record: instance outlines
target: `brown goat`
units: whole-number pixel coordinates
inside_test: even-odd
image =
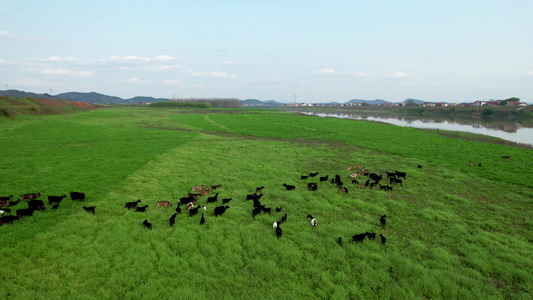
[[[193,186],[191,192],[198,191],[200,191],[204,188],[208,186],[205,184],[204,185],[198,186]]]
[[[205,196],[209,194],[213,189],[213,187],[212,187],[208,190],[200,190],[199,193],[201,196]]]
[[[168,201],[158,201],[157,204],[156,209],[163,206],[167,207],[171,207],[172,205],[173,204]]]

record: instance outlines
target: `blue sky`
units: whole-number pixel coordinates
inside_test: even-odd
[[[533,1],[232,1],[54,1],[0,1],[0,87],[40,93],[95,92],[125,98],[140,96],[188,98],[214,97],[305,102],[345,102],[351,99],[382,99],[397,102],[412,98],[428,101],[460,102],[517,97],[533,104]]]

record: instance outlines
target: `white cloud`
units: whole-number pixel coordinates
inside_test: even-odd
[[[197,72],[193,73],[193,76],[205,77],[218,78],[236,78],[236,76],[235,75],[231,75],[221,72]]]
[[[10,35],[7,31],[1,30],[0,31],[0,37],[9,37]]]
[[[232,61],[227,60],[222,62],[224,64],[228,64],[232,65],[235,63]]]
[[[316,72],[316,73],[329,74],[334,74],[335,72],[335,70],[330,68],[323,68],[317,71]]]
[[[40,69],[36,71],[41,74],[48,75],[67,75],[77,77],[92,77],[93,75],[91,71],[74,71],[66,69]]]
[[[410,74],[405,72],[396,72],[389,74],[394,77],[401,78],[406,78],[410,76]]]
[[[27,78],[20,78],[22,79],[18,79],[13,82],[14,85],[20,85],[33,86],[37,86],[41,85],[41,81],[35,79]]]
[[[147,62],[151,59],[141,57],[133,56],[127,56],[123,57],[117,56],[111,56],[108,60],[108,61],[113,62],[123,63],[138,62]]]
[[[533,71],[527,71],[526,74],[529,75],[533,75]]]
[[[161,56],[157,56],[152,60],[157,61],[166,62],[173,61],[177,61],[180,59],[175,57],[167,55],[159,55]]]
[[[163,83],[165,84],[178,85],[182,85],[183,83],[183,81],[179,80],[164,80]]]

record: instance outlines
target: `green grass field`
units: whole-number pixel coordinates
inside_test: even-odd
[[[192,112],[184,110],[148,109],[105,109],[83,113],[24,117],[15,120],[0,118],[0,163],[4,171],[0,175],[0,197],[40,191],[48,209],[0,227],[0,299],[311,299],[530,299],[533,287],[532,205],[533,201],[533,151],[529,149],[447,138],[420,130],[360,121],[306,117],[277,112],[242,110]],[[179,198],[186,196],[194,185],[212,185],[221,184],[219,199],[231,197],[230,208],[221,217],[214,217],[213,209],[223,203],[207,204],[205,195],[197,202],[207,207],[204,225],[200,226],[200,215],[190,217],[184,207],[172,228],[167,220],[175,211]],[[378,175],[396,170],[408,172],[402,187],[395,186],[392,192],[357,187],[350,183],[348,167],[359,163]],[[309,191],[306,184],[319,178],[302,180],[299,176],[320,171],[320,176],[340,174],[350,193],[341,195],[331,182],[321,182],[317,191]],[[64,199],[58,210],[52,210],[45,196],[67,194],[71,191],[83,191],[87,196],[85,203]],[[244,200],[260,186],[264,186],[261,202],[273,210],[272,215],[262,214],[252,218],[253,202]],[[383,246],[379,239],[353,243],[352,236],[366,231],[380,233],[388,239]],[[139,199],[150,206],[145,214],[125,209],[124,203]],[[288,221],[282,224],[283,236],[278,240],[272,227],[286,212]],[[173,207],[155,209],[157,201],[172,201]],[[380,229],[379,217],[387,213],[387,229]],[[310,212],[317,220],[319,226],[312,228],[307,216]],[[95,215],[84,212],[84,206],[97,206]],[[141,224],[146,218],[154,225],[152,230],[145,229]],[[296,185],[296,191],[286,191],[282,183]],[[11,209],[27,208],[25,202]],[[336,244],[339,236],[343,239],[343,247]],[[274,212],[274,207],[283,207],[282,212]],[[507,163],[501,155],[511,155]]]

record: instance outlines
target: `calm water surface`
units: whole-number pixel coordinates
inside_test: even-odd
[[[484,124],[479,121],[457,122],[446,120],[442,120],[426,119],[422,120],[418,119],[410,119],[401,117],[381,116],[366,116],[356,114],[328,113],[302,112],[307,115],[313,115],[321,117],[330,117],[363,120],[387,123],[399,126],[407,127],[444,130],[466,132],[491,136],[500,138],[517,143],[526,144],[533,147],[533,128],[524,127],[520,124],[509,122],[497,125],[491,124]]]

